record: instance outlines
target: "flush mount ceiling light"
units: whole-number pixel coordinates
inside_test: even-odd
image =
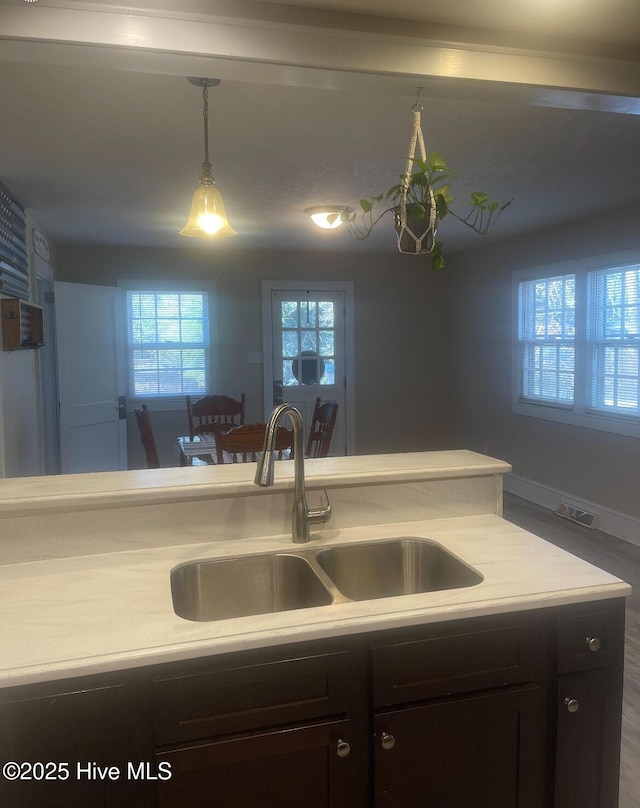
[[[304,210],[318,227],[325,229],[334,229],[338,227],[342,224],[342,220],[340,216],[344,210],[344,206],[318,206]]]
[[[218,86],[220,79],[194,78],[189,76],[188,81],[196,86],[202,87],[204,128],[204,160],[198,187],[193,196],[190,215],[187,223],[180,232],[180,235],[210,239],[236,235],[236,231],[229,224],[226,214],[222,197],[215,184],[209,159],[208,134],[208,87]]]

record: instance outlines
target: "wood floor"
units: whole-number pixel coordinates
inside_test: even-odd
[[[627,600],[626,613],[626,636],[620,791],[619,808],[640,808],[640,548],[596,530],[590,530],[560,518],[549,511],[506,492],[504,498],[504,518],[620,578],[633,586],[634,591]]]

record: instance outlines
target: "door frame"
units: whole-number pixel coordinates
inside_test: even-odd
[[[273,337],[271,299],[273,291],[338,291],[344,293],[345,309],[344,315],[345,327],[345,375],[344,384],[345,406],[345,433],[346,453],[350,455],[355,454],[355,361],[354,281],[263,280],[262,284],[263,368],[263,412],[265,421],[273,408]]]

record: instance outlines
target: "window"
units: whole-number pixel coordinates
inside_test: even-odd
[[[523,398],[560,403],[572,403],[574,399],[575,334],[575,275],[562,276],[521,282],[519,290],[519,337],[521,357],[521,394]]]
[[[640,264],[589,266],[574,262],[566,267],[576,271],[552,272],[553,268],[516,274],[514,288],[516,339],[514,354],[514,412],[626,434],[640,436]]]
[[[208,293],[204,291],[177,291],[158,289],[131,290],[127,291],[127,308],[129,387],[131,397],[139,398],[182,396],[186,394],[205,394],[210,385],[209,372],[209,312]]]
[[[590,273],[588,292],[590,318],[589,323],[589,338],[592,360],[591,407],[610,412],[640,414],[639,402],[640,310],[640,266],[635,267],[619,268]]]

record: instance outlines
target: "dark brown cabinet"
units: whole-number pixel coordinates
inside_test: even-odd
[[[0,781],[0,804],[15,808],[102,807],[149,808],[300,808],[422,808],[426,804],[444,808],[616,808],[619,759],[624,621],[624,601],[616,600],[389,630],[155,666],[120,674],[1,691],[0,706],[2,764],[9,760],[93,761],[125,768],[128,761],[149,776],[105,781],[53,783]]]
[[[0,764],[4,767],[0,782],[0,805],[7,808],[126,808],[130,805],[130,791],[125,772],[130,753],[126,687],[122,684],[98,685],[95,679],[92,687],[86,679],[64,683],[13,689],[5,694],[0,706]]]
[[[425,804],[450,808],[539,808],[544,805],[549,774],[546,762],[546,679],[548,672],[547,634],[543,620],[511,618],[431,627],[429,631],[397,633],[391,642],[374,642],[372,648],[375,721],[375,808],[422,808]]]
[[[331,808],[353,808],[366,790],[365,730],[362,724],[364,699],[359,691],[365,671],[355,650],[329,642],[316,647],[300,646],[295,654],[287,647],[180,666],[170,666],[155,673],[153,683],[156,762],[170,764],[171,779],[158,784],[158,808],[182,808],[205,805],[215,808],[265,808],[295,806]]]
[[[378,714],[375,721],[375,808],[423,808],[428,805],[450,808],[537,808],[544,805],[546,771],[544,758],[542,694],[538,687],[527,687],[453,699],[443,699],[421,706]]]
[[[624,622],[619,613],[609,609],[599,609],[596,605],[575,615],[558,620],[558,673],[556,697],[557,729],[555,799],[555,808],[618,808],[618,778],[621,719],[624,629]]]
[[[356,803],[354,770],[350,756],[350,743],[344,739],[352,736],[348,721],[314,723],[301,727],[289,727],[225,738],[158,754],[158,760],[171,763],[172,778],[158,787],[158,808],[170,808],[207,805],[213,807],[249,806],[263,808],[303,806],[307,808],[349,808]]]

